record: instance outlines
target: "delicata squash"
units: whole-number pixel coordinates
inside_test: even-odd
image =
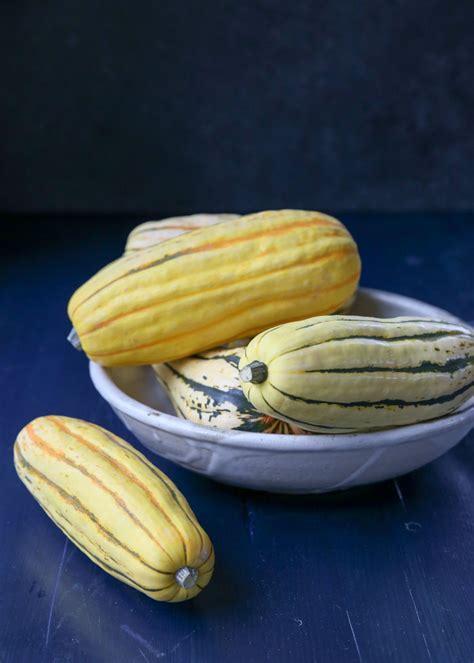
[[[240,215],[230,214],[213,214],[201,213],[187,216],[172,217],[163,219],[158,221],[151,221],[140,224],[130,232],[126,242],[125,253],[128,254],[145,249],[149,248],[169,239],[186,233],[195,230],[238,218]]]
[[[240,383],[238,366],[245,349],[241,347],[234,348],[219,348],[178,360],[153,366],[156,377],[167,393],[178,415],[194,423],[202,424],[228,430],[278,434],[303,434],[308,433],[293,424],[280,420],[257,411],[244,396]]]
[[[179,602],[195,597],[210,581],[214,565],[214,554],[211,542],[197,521],[186,500],[173,483],[127,442],[98,426],[81,420],[60,416],[47,416],[36,419],[23,428],[14,444],[14,462],[19,477],[40,505],[72,542],[94,562],[111,575],[156,600]]]
[[[76,338],[72,338],[92,360],[105,366],[150,364],[171,361],[216,347],[236,339],[253,335],[276,324],[310,316],[333,313],[351,299],[357,287],[360,273],[360,261],[356,244],[347,230],[338,220],[317,212],[294,210],[281,210],[257,213],[184,234],[119,259],[105,267],[75,292],[69,303],[68,312],[75,329]]]
[[[273,328],[258,335],[248,345],[239,365],[241,382],[245,395],[256,409],[309,430],[321,433],[348,433],[411,424],[440,417],[453,411],[474,394],[474,331],[460,324],[410,317],[387,319],[351,316],[322,316]]]

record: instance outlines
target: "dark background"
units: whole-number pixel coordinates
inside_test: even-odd
[[[249,211],[290,206],[330,211],[471,210],[474,206],[474,86],[473,45],[474,4],[468,0],[398,0],[390,3],[365,0],[355,2],[263,0],[238,2],[119,0],[98,2],[17,0],[1,2],[0,45],[3,96],[0,113],[0,211],[11,213],[93,213],[163,215],[200,211]]]

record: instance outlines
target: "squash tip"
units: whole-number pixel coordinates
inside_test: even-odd
[[[73,327],[69,333],[67,337],[67,339],[76,350],[81,351],[82,351],[82,346],[78,335],[74,327]]]
[[[176,571],[175,575],[175,579],[178,585],[182,587],[187,590],[191,589],[196,585],[198,578],[198,570],[192,567],[184,566]]]
[[[252,361],[252,362],[243,367],[239,372],[241,381],[245,383],[249,383],[250,382],[256,384],[265,382],[268,376],[268,371],[267,366],[263,362],[257,361]]]

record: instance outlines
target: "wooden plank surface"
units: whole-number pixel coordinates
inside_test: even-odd
[[[0,463],[0,662],[150,662],[161,659],[188,663],[290,661],[318,663],[471,663],[474,659],[474,438],[472,434],[447,455],[411,475],[373,486],[322,496],[283,496],[244,491],[214,483],[145,452],[184,492],[215,544],[217,564],[214,580],[198,599],[181,605],[158,604],[104,574],[67,540],[40,509],[17,478],[12,465],[12,445],[18,430],[32,418],[46,414],[63,414],[92,420],[129,439],[130,435],[90,384],[85,357],[71,349],[65,338],[70,327],[64,310],[71,291],[104,263],[118,256],[134,220],[55,219],[15,219],[1,247],[0,391],[2,395]],[[371,214],[342,216],[358,241],[364,265],[362,284],[424,299],[474,322],[474,216],[388,216]]]

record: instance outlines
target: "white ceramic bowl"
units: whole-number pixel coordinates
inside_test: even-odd
[[[453,414],[433,421],[376,432],[356,434],[289,436],[221,430],[189,422],[174,416],[172,407],[149,367],[105,368],[90,362],[90,375],[96,389],[110,405],[128,429],[150,450],[186,468],[225,483],[266,491],[290,493],[313,493],[330,491],[387,479],[409,472],[435,459],[456,445],[474,426],[474,397]],[[460,322],[447,312],[417,300],[378,290],[361,289],[351,310],[352,314],[382,317],[413,315]]]

